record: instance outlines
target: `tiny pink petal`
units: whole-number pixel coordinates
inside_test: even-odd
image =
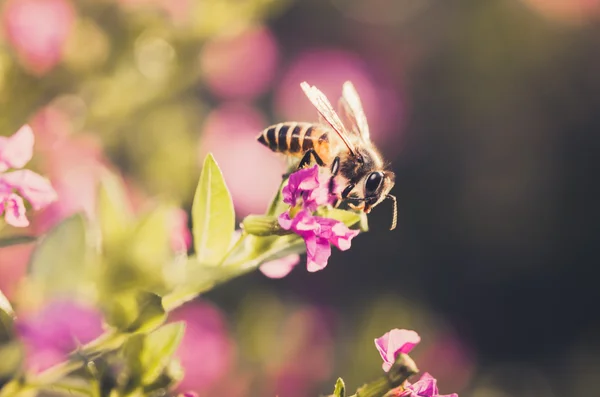
[[[33,153],[34,135],[30,126],[24,124],[16,133],[9,137],[0,137],[0,173],[10,168],[21,168],[27,164],[31,159]]]
[[[43,208],[57,199],[57,195],[48,180],[35,172],[28,170],[19,170],[0,175],[0,184],[4,184],[10,186],[16,190],[31,203],[32,207],[36,210]]]
[[[351,246],[351,240],[359,234],[359,230],[355,230],[349,229],[343,222],[337,222],[332,228],[332,237],[330,240],[337,248],[343,251],[348,250]]]
[[[331,254],[331,248],[328,240],[324,238],[317,237],[317,236],[312,235],[306,238],[305,237],[305,241],[307,252],[307,270],[310,272],[315,272],[321,270],[326,267],[329,258]]]
[[[277,279],[287,276],[300,261],[300,256],[296,254],[293,254],[288,256],[265,263],[260,266],[259,269],[264,275],[270,278]]]
[[[286,212],[282,213],[278,218],[278,222],[281,227],[285,230],[290,230],[292,227],[293,223],[293,219],[290,218],[289,213],[287,210]]]
[[[400,353],[408,354],[420,341],[420,336],[415,331],[403,329],[393,329],[379,338],[375,339],[375,345],[381,356],[384,361],[382,365],[383,369],[387,372],[391,367]]]
[[[14,194],[8,194],[0,195],[0,215],[4,214],[5,219],[7,224],[17,227],[25,227],[29,226],[29,222],[25,215],[26,211],[22,198],[17,195],[13,193]]]

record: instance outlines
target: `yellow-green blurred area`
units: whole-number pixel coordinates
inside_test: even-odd
[[[301,264],[286,279],[270,280],[258,271],[226,283],[173,314],[189,321],[181,354],[187,374],[181,390],[194,389],[203,395],[304,397],[330,392],[337,377],[342,376],[350,391],[381,374],[381,362],[372,340],[392,328],[416,329],[424,340],[412,354],[420,369],[436,376],[442,394],[481,397],[585,396],[598,394],[600,363],[599,269],[600,191],[596,170],[600,168],[600,0],[0,0],[0,136],[8,136],[29,122],[37,135],[32,167],[50,178],[60,201],[33,217],[30,232],[39,235],[65,217],[81,210],[94,217],[97,183],[105,167],[123,174],[135,210],[155,201],[177,205],[189,212],[204,155],[212,151],[231,190],[238,218],[265,210],[285,171],[285,162],[255,141],[262,128],[283,121],[316,121],[317,113],[298,87],[301,80],[317,86],[336,104],[343,82],[351,79],[362,98],[374,141],[397,174],[393,192],[398,198],[398,229],[388,232],[392,208],[385,202],[370,214],[370,231],[357,237],[347,253],[335,250],[325,270],[309,274]],[[0,248],[0,289],[13,299],[23,279],[31,245]]]

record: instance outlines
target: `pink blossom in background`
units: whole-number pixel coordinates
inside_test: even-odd
[[[264,275],[270,278],[277,279],[287,276],[300,261],[300,256],[296,254],[293,254],[282,258],[267,262],[261,265],[259,269]]]
[[[274,77],[278,59],[278,50],[274,35],[265,27],[259,27],[243,31],[233,36],[223,36],[211,39],[203,46],[200,58],[200,66],[207,85],[218,96],[228,99],[252,99],[266,91]]]
[[[75,350],[78,346],[88,343],[101,335],[103,331],[101,313],[94,308],[70,301],[56,301],[49,304],[40,311],[31,315],[19,315],[16,326],[18,336],[23,341],[26,351],[26,365],[29,370],[35,372],[42,371],[66,359],[68,354]]]
[[[452,390],[461,390],[466,388],[469,384],[474,375],[476,368],[476,362],[471,350],[458,336],[451,332],[444,332],[428,338],[429,342],[426,346],[422,346],[419,352],[419,366],[426,369],[436,374],[436,378],[447,387]]]
[[[34,247],[34,243],[24,244],[16,245],[0,248],[0,290],[4,292],[9,299],[13,298],[17,291],[19,283],[26,274],[28,262]]]
[[[50,179],[60,198],[36,217],[36,232],[41,233],[46,231],[64,218],[79,212],[84,212],[89,219],[95,219],[98,182],[102,174],[108,168],[108,163],[103,154],[99,137],[83,133],[71,136],[71,128],[67,116],[57,109],[47,107],[38,112],[32,121],[40,144],[36,148],[41,165]]]
[[[171,221],[172,223],[171,246],[174,252],[187,252],[191,245],[192,237],[191,233],[188,227],[188,215],[184,210],[180,209],[175,209],[173,212]]]
[[[398,397],[457,397],[459,396],[455,393],[448,395],[440,395],[437,386],[437,380],[428,373],[424,373],[419,380],[413,384],[406,382],[404,390],[394,395]]]
[[[47,179],[29,170],[22,169],[5,172],[10,169],[21,168],[28,163],[33,154],[34,136],[31,127],[25,125],[10,137],[0,137],[0,216],[4,215],[5,221],[9,224],[16,227],[25,227],[30,224],[25,214],[25,206],[22,196],[30,202],[34,210],[40,210],[56,200],[56,193]]]
[[[4,6],[2,18],[3,28],[8,41],[14,49],[25,68],[36,75],[42,75],[46,73],[59,63],[62,57],[63,50],[73,26],[76,15],[71,3],[67,0],[8,0]]]
[[[325,94],[336,110],[342,91],[343,83],[348,80],[352,81],[356,88],[361,99],[369,124],[373,141],[382,146],[385,142],[384,153],[400,144],[401,130],[404,119],[402,103],[397,93],[397,89],[384,82],[376,85],[376,78],[369,69],[367,63],[357,55],[353,53],[335,49],[317,49],[302,53],[291,61],[275,91],[274,105],[281,121],[286,120],[316,122],[318,118],[316,109],[306,97],[298,85],[303,81],[315,86]]]
[[[264,213],[274,196],[286,170],[285,160],[276,155],[256,141],[258,134],[268,125],[263,115],[251,106],[239,103],[227,103],[208,113],[199,144],[199,162],[209,152],[213,153],[224,175],[225,180],[232,195],[237,215],[242,217],[251,213]]]
[[[173,321],[186,321],[185,335],[176,353],[186,374],[177,389],[183,392],[193,391],[201,394],[212,388],[228,374],[232,367],[235,359],[235,352],[233,342],[229,336],[224,316],[217,308],[207,302],[193,302],[175,310],[169,318]]]
[[[332,312],[324,308],[314,307],[303,307],[292,312],[285,320],[279,333],[279,337],[273,341],[276,354],[268,364],[266,369],[267,377],[267,388],[259,394],[269,396],[302,397],[318,394],[315,389],[323,382],[329,380],[333,371],[334,344],[333,331],[335,318]]]
[[[403,353],[407,354],[420,342],[421,338],[415,331],[403,329],[393,329],[380,337],[375,339],[375,345],[381,356],[384,361],[382,365],[384,371],[388,372],[396,360],[399,354]]]

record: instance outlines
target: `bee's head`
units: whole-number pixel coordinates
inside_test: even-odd
[[[394,229],[396,225],[396,221],[397,213],[394,196],[388,195],[395,183],[395,174],[391,171],[373,171],[366,175],[361,182],[363,186],[364,200],[365,204],[364,209],[364,213],[369,213],[373,207],[376,206],[388,197],[394,201],[394,209],[393,220],[391,229]]]

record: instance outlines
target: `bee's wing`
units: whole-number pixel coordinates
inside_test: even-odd
[[[319,113],[326,123],[330,125],[347,147],[352,155],[356,156],[356,151],[354,146],[347,137],[347,131],[344,125],[327,98],[321,91],[314,86],[310,86],[307,82],[302,82],[301,87],[306,95],[314,106],[316,107]]]
[[[342,96],[340,100],[340,104],[341,112],[345,117],[354,132],[358,133],[365,142],[370,142],[370,132],[365,113],[364,112],[360,98],[354,86],[350,81],[346,81],[343,86]]]

